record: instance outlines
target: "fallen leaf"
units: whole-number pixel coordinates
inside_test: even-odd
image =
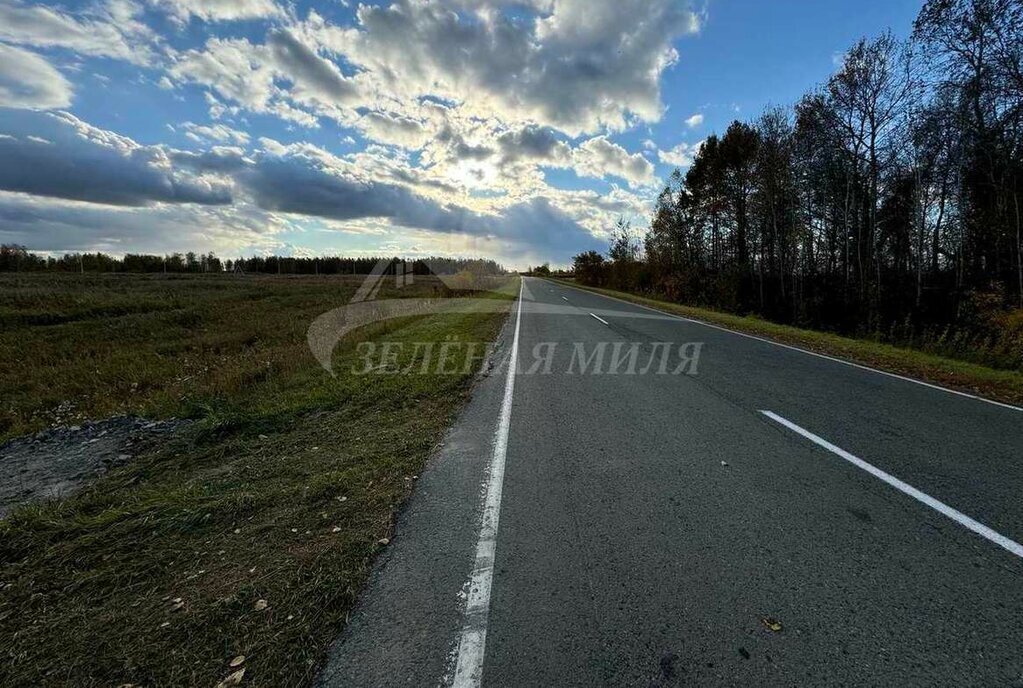
[[[782,631],[782,624],[774,618],[768,617],[764,617],[761,622],[770,630],[774,632],[778,632]]]
[[[265,611],[268,607],[268,602],[264,599],[260,599],[255,602],[254,609],[257,611]]]
[[[245,662],[246,657],[243,655],[239,655],[234,657],[229,664],[230,668],[236,668]]]
[[[232,673],[218,684],[217,684],[216,688],[228,688],[240,685],[244,676],[246,670],[243,668]]]

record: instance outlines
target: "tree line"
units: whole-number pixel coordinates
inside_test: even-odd
[[[394,274],[397,269],[410,270],[414,275],[470,273],[491,275],[504,273],[505,269],[494,260],[480,259],[437,257],[414,259],[370,257],[344,257],[338,256],[308,257],[259,256],[222,260],[213,253],[199,254],[192,252],[163,255],[127,254],[120,258],[101,253],[71,253],[56,257],[39,255],[17,245],[2,245],[0,249],[0,272],[37,272],[41,271],[95,273],[209,273],[234,272],[263,274],[334,275],[367,275],[383,260],[388,261],[384,274]]]
[[[1023,0],[926,0],[908,40],[898,40],[890,33],[852,45],[834,75],[790,108],[772,107],[751,122],[734,121],[723,135],[706,138],[686,173],[676,170],[658,198],[649,230],[641,243],[624,221],[615,229],[608,257],[592,252],[575,257],[575,271],[581,281],[660,293],[674,300],[738,312],[755,313],[774,320],[856,334],[883,334],[899,339],[984,329],[1023,300]]]

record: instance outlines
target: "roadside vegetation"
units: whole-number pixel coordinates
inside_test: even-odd
[[[377,551],[388,544],[393,516],[466,396],[474,372],[439,375],[355,375],[363,363],[353,341],[343,341],[334,354],[334,378],[318,366],[307,347],[304,334],[313,317],[347,302],[359,284],[357,278],[214,275],[176,276],[22,274],[0,276],[0,382],[4,389],[2,434],[7,438],[51,425],[123,413],[196,419],[190,430],[66,499],[22,506],[0,521],[0,685],[106,686],[213,685],[233,675],[244,685],[285,686],[310,684],[327,647],[342,627]],[[367,325],[359,338],[399,342],[492,341],[505,315],[448,313]],[[420,277],[399,292],[393,279],[385,280],[380,297],[457,295],[435,278]],[[509,277],[494,298],[512,300],[518,285]],[[410,363],[415,347],[400,350],[399,366]]]

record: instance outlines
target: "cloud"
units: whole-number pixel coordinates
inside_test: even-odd
[[[0,41],[45,48],[65,48],[84,55],[115,58],[139,64],[152,63],[155,53],[152,45],[157,42],[153,31],[138,19],[139,8],[128,0],[110,0],[105,4],[93,6],[87,13],[77,16],[44,5],[26,5],[15,0],[0,0]]]
[[[505,132],[498,137],[497,141],[506,161],[526,160],[550,162],[560,166],[569,164],[571,149],[568,144],[558,139],[554,131],[549,128],[530,125],[514,131]]]
[[[355,124],[367,138],[409,148],[420,148],[425,144],[429,133],[423,123],[414,119],[393,114],[377,112],[370,112],[359,119]]]
[[[397,0],[386,6],[359,5],[356,29],[336,29],[312,14],[304,32],[324,47],[361,68],[379,92],[399,99],[431,95],[455,102],[479,116],[517,124],[542,123],[574,136],[603,129],[622,130],[635,120],[656,121],[662,114],[659,85],[660,74],[678,59],[672,41],[699,28],[695,13],[681,0],[552,0],[532,3],[436,2]],[[519,5],[525,11],[501,11],[501,6]]]
[[[603,179],[604,175],[612,175],[623,179],[636,186],[652,184],[655,180],[653,165],[640,153],[630,154],[623,147],[608,140],[607,136],[597,136],[582,143],[574,153],[575,168],[582,174]]]
[[[695,144],[689,144],[684,141],[668,151],[662,150],[657,151],[660,162],[682,168],[691,166],[695,157],[703,143],[702,141]]]
[[[0,191],[0,243],[14,243],[44,252],[101,251],[116,254],[143,252],[161,254],[185,250],[226,252],[233,255],[274,250],[280,243],[277,235],[291,226],[286,220],[253,207],[182,205],[165,205],[153,207],[113,206],[37,197]]]
[[[153,6],[166,12],[180,23],[187,23],[191,17],[210,22],[243,20],[278,17],[284,14],[272,0],[153,0]]]
[[[27,108],[57,108],[70,106],[72,98],[72,87],[62,74],[41,57],[26,50],[6,45],[0,43],[0,107]]]
[[[248,133],[217,123],[209,126],[201,125],[191,122],[186,122],[181,125],[186,131],[186,137],[198,143],[211,142],[229,144],[248,145],[250,138]]]
[[[214,204],[231,203],[230,188],[221,182],[176,170],[167,152],[161,147],[139,145],[130,139],[91,126],[67,113],[45,113],[22,110],[0,110],[0,130],[9,136],[0,140],[0,189],[37,195],[115,205],[142,206],[156,202]],[[53,144],[41,143],[31,137],[46,139]]]
[[[187,81],[193,81],[209,87],[223,97],[238,103],[247,109],[257,112],[267,112],[269,103],[277,92],[274,81],[276,75],[270,53],[262,46],[257,46],[244,39],[230,39],[210,38],[202,50],[190,50],[183,54],[169,70],[172,77]]]
[[[209,87],[221,97],[256,113],[270,113],[305,126],[316,126],[316,116],[310,113],[340,117],[342,106],[354,106],[360,101],[358,88],[352,80],[345,78],[335,64],[323,58],[289,31],[280,30],[269,33],[265,44],[254,44],[246,39],[210,38],[203,48],[190,50],[179,56],[168,72],[177,80],[194,82]],[[223,106],[213,97],[210,112],[224,110]]]
[[[685,120],[685,125],[691,129],[695,128],[703,124],[704,120],[704,115],[700,113],[696,113]]]
[[[267,44],[274,59],[276,71],[281,77],[291,79],[295,85],[293,97],[300,101],[312,99],[331,104],[349,104],[357,101],[358,91],[353,82],[345,78],[335,64],[321,57],[312,49],[296,38],[294,34],[286,30],[280,30],[270,34],[267,39]]]

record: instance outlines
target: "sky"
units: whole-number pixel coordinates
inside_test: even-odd
[[[646,227],[657,194],[674,168],[687,168],[700,142],[735,119],[752,120],[767,106],[791,104],[830,75],[852,42],[890,29],[898,36],[908,36],[921,0],[385,0],[360,4],[351,0],[103,0],[36,3],[0,0],[0,241],[51,254],[80,251],[123,253],[215,252],[222,257],[259,254],[318,255],[482,256],[515,268],[538,263],[567,264],[579,251],[606,249],[608,231],[619,216]]]

